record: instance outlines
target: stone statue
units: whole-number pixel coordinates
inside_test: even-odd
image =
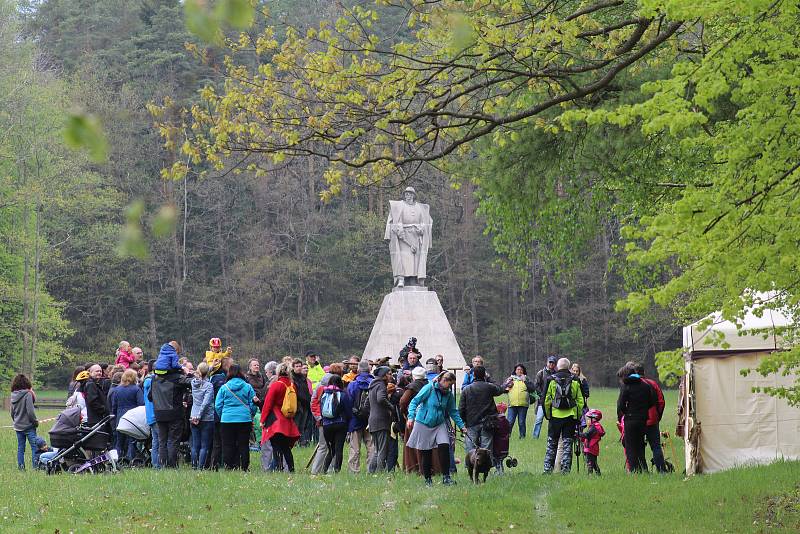
[[[386,226],[384,239],[389,241],[390,254],[395,286],[401,288],[407,284],[425,286],[427,255],[431,244],[432,228],[432,221],[429,211],[429,205],[416,202],[416,193],[413,187],[407,187],[404,192],[402,201],[390,201],[390,212]]]

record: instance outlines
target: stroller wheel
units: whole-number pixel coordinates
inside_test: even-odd
[[[510,457],[506,459],[506,465],[509,469],[510,468],[516,467],[518,463],[516,458],[515,458]]]

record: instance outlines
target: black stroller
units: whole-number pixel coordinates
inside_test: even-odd
[[[49,434],[51,446],[60,450],[48,463],[46,469],[47,474],[55,474],[62,471],[73,473],[92,473],[108,471],[117,472],[117,451],[111,448],[111,435],[109,431],[109,422],[113,419],[114,415],[108,415],[92,426],[88,427],[81,424],[81,411],[79,407],[71,407],[60,413]]]

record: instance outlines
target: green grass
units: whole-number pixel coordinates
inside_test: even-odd
[[[511,448],[521,465],[477,488],[467,482],[464,470],[459,471],[457,487],[425,489],[418,477],[402,475],[312,477],[303,471],[290,476],[282,474],[175,471],[125,471],[116,475],[50,476],[37,472],[18,473],[15,464],[15,435],[10,429],[0,429],[0,532],[196,532],[202,529],[208,532],[324,531],[343,532],[563,532],[797,532],[800,524],[797,502],[800,462],[790,462],[685,479],[681,474],[626,476],[613,414],[616,391],[596,390],[590,403],[604,411],[607,432],[599,459],[604,476],[590,479],[584,472],[545,477],[540,474],[545,440],[512,438]],[[675,392],[669,392],[665,429],[674,429]],[[295,448],[297,464],[304,467],[311,450]],[[682,471],[682,444],[675,441],[676,468]],[[0,425],[8,424],[8,413],[0,417]],[[529,433],[534,420],[529,414]],[[40,418],[56,413],[42,412]],[[673,456],[667,444],[666,456]]]

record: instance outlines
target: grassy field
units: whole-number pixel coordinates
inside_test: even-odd
[[[457,486],[424,488],[420,478],[403,474],[357,477],[344,473],[334,476],[311,477],[308,473],[282,474],[175,471],[129,470],[115,475],[47,476],[40,472],[18,472],[15,465],[16,439],[11,429],[0,429],[0,532],[196,532],[200,530],[237,533],[276,531],[391,532],[589,532],[797,532],[800,528],[800,461],[683,479],[682,442],[664,446],[667,457],[677,458],[675,475],[626,475],[613,415],[616,391],[596,389],[590,402],[606,414],[606,431],[599,461],[604,476],[588,478],[583,467],[567,476],[541,476],[544,440],[512,438],[511,451],[521,464],[502,477],[490,477],[486,484],[478,487],[468,484],[464,470],[459,471]],[[669,392],[665,430],[674,431],[675,392]],[[297,465],[305,465],[311,450],[295,449]],[[0,419],[0,425],[10,424],[7,412]],[[45,436],[50,424],[43,424],[40,432]],[[534,417],[530,413],[528,423],[530,433]],[[42,412],[39,417],[52,416],[55,412]]]

